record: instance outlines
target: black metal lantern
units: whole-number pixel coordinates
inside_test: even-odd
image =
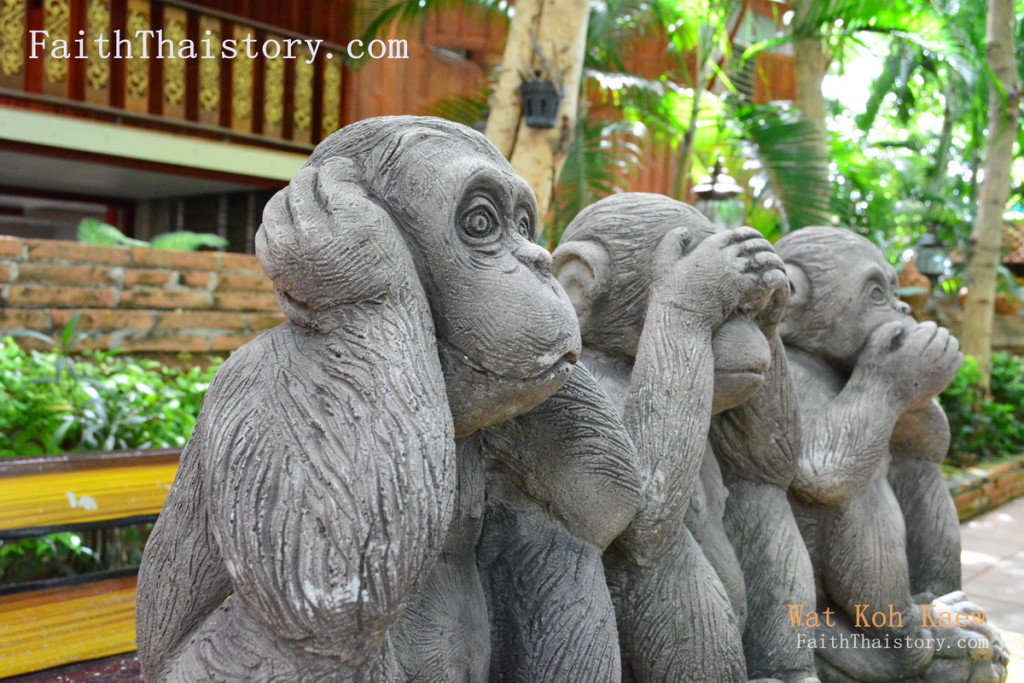
[[[744,189],[730,176],[725,173],[721,158],[718,158],[713,168],[711,175],[702,179],[700,183],[693,188],[696,197],[695,206],[702,213],[721,231],[738,228],[743,224],[744,208],[741,198]]]
[[[920,272],[931,280],[934,285],[948,270],[950,261],[942,241],[930,229],[914,247],[914,258],[915,264]]]
[[[537,129],[547,129],[554,128],[558,121],[558,115],[563,97],[561,89],[552,82],[540,80],[524,80],[520,87],[520,95],[525,122],[527,126]]]

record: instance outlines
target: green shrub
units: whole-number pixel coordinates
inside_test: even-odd
[[[134,359],[111,352],[85,352],[76,362],[60,351],[51,352],[23,351],[8,336],[0,346],[0,457],[51,454],[73,451],[102,451],[132,448],[180,447],[186,443],[194,427],[202,400],[216,367],[179,369],[165,366],[155,361]]]
[[[996,352],[992,358],[992,400],[982,403],[977,388],[980,375],[976,358],[968,357],[946,391],[939,397],[949,419],[952,436],[948,463],[958,467],[970,466],[981,461],[989,461],[1024,452],[1024,363],[1021,358],[1005,352]]]
[[[206,390],[219,363],[207,368],[178,369],[152,361],[123,357],[114,352],[87,352],[73,358],[71,349],[82,337],[71,323],[56,342],[37,334],[26,335],[52,344],[54,352],[22,351],[9,336],[0,340],[0,457],[23,456],[136,448],[182,447],[191,435]],[[0,543],[0,585],[53,578],[137,565],[152,523],[124,528],[58,533]]]

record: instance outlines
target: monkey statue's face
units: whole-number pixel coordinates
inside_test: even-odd
[[[863,237],[844,229],[813,227],[796,232],[777,243],[777,250],[786,263],[791,285],[790,304],[780,327],[784,342],[825,359],[846,370],[852,369],[873,331],[892,321],[912,321],[909,306],[900,300],[897,274],[880,249]]]
[[[412,250],[431,305],[456,433],[460,437],[531,410],[560,388],[569,377],[580,350],[579,328],[570,300],[550,272],[550,254],[534,242],[537,222],[536,200],[531,189],[501,156],[462,140],[433,135],[411,140],[417,151],[385,190],[403,231],[416,247]]]

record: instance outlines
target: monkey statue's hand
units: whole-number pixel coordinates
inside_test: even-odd
[[[774,309],[773,303],[788,284],[783,264],[768,241],[752,228],[741,228],[708,236],[688,253],[691,236],[685,228],[678,228],[665,235],[655,253],[652,290],[652,297],[660,297],[673,306],[689,311],[712,330],[720,326],[733,311],[740,308],[754,316],[759,311]]]
[[[962,361],[958,342],[947,330],[930,321],[918,324],[908,319],[886,323],[873,332],[858,359],[852,379],[888,388],[902,411],[922,407],[946,388]]]
[[[391,216],[366,194],[359,181],[359,170],[350,159],[327,159],[319,166],[306,166],[298,172],[286,188],[278,192],[266,206],[261,227],[256,236],[256,252],[267,274],[274,280],[279,303],[290,319],[301,325],[319,328],[326,324],[326,312],[341,305],[365,302],[389,304],[412,289],[425,305],[425,297],[414,279],[415,265]]]

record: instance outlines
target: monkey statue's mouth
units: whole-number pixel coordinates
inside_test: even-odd
[[[767,369],[742,368],[731,370],[716,370],[714,374],[714,385],[712,409],[712,414],[718,414],[742,404],[754,395],[765,383]]]
[[[525,372],[518,376],[509,376],[487,368],[471,357],[446,341],[438,339],[438,349],[446,385],[447,395],[455,426],[455,437],[463,438],[482,428],[500,423],[532,410],[560,389],[571,375],[579,356],[578,349],[568,349],[552,363],[539,372]]]
[[[570,349],[566,351],[551,364],[539,372],[505,373],[486,367],[470,355],[447,341],[439,338],[437,342],[443,370],[447,373],[449,369],[459,365],[473,372],[494,379],[521,382],[545,382],[565,372],[571,373],[572,368],[578,361],[580,353],[578,349]],[[524,368],[538,366],[544,359],[539,359],[534,363],[524,364]]]
[[[765,372],[760,370],[750,369],[741,369],[737,370],[716,370],[714,374],[716,379],[721,379],[738,382],[752,382],[763,383],[765,379]]]

